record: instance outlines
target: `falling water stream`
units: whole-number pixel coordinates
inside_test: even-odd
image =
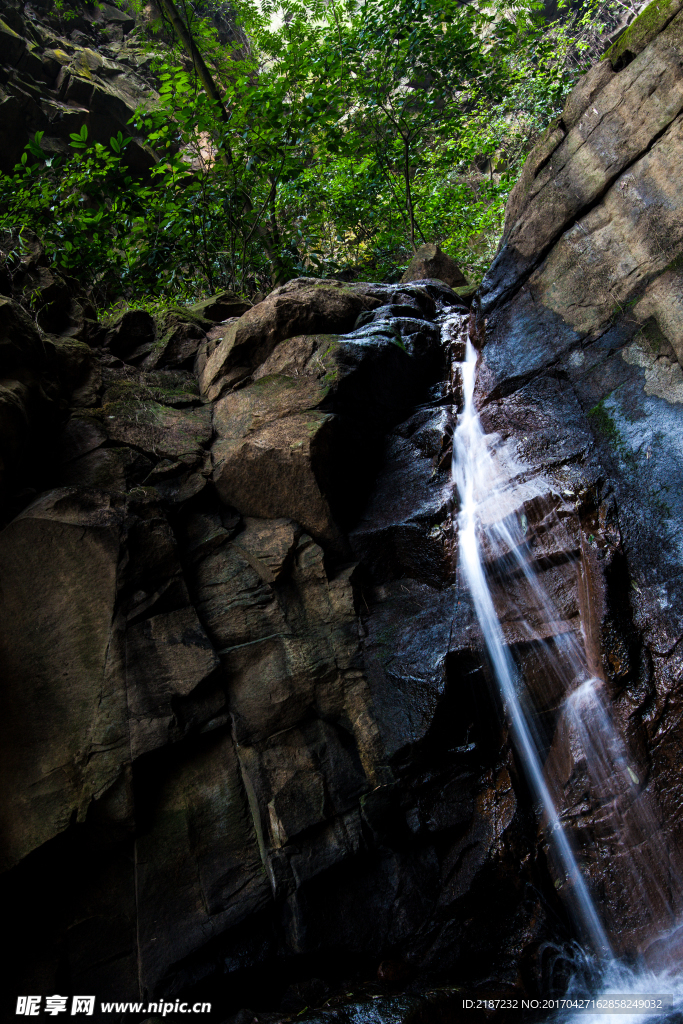
[[[531,555],[524,508],[547,499],[550,485],[539,478],[531,479],[492,438],[485,435],[474,403],[477,352],[467,335],[463,318],[454,317],[444,323],[444,339],[452,344],[455,376],[459,376],[462,400],[453,435],[452,481],[459,500],[458,526],[460,571],[469,590],[490,665],[510,724],[513,741],[547,829],[552,859],[564,897],[573,915],[592,978],[593,995],[664,994],[672,997],[675,1011],[683,1010],[683,967],[674,951],[676,938],[683,933],[673,908],[681,893],[672,894],[668,859],[648,796],[644,794],[631,757],[610,713],[605,684],[590,664],[580,635],[561,623],[562,616],[547,593]],[[625,889],[638,895],[638,911],[645,916],[650,932],[645,946],[658,950],[653,962],[640,955],[630,966],[618,958],[562,821],[556,795],[544,772],[545,748],[522,673],[514,661],[489,581],[491,566],[515,579],[531,599],[534,617],[516,614],[516,627],[534,650],[543,678],[560,684],[562,696],[558,725],[583,754],[592,803],[600,812],[611,839],[619,844],[626,877]],[[585,974],[570,981],[568,995],[585,995]],[[630,1014],[621,1012],[614,1019],[625,1024]],[[632,1019],[643,1022],[648,1014],[638,1013]],[[596,1020],[606,1022],[605,1012],[596,1015]]]

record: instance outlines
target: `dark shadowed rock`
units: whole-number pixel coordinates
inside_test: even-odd
[[[143,310],[128,310],[118,316],[109,327],[104,339],[104,343],[113,354],[126,361],[136,354],[143,353],[151,348],[156,335],[154,321],[151,315]]]
[[[106,4],[96,8],[82,6],[69,26],[55,18],[44,6],[36,12],[22,4],[3,3],[0,37],[0,66],[4,66],[3,83],[10,73],[14,82],[11,89],[0,94],[3,113],[0,132],[0,166],[4,173],[11,173],[27,141],[38,131],[43,132],[42,145],[47,153],[68,154],[69,136],[87,122],[90,138],[106,145],[118,131],[131,137],[129,122],[139,104],[148,102],[155,94],[155,83],[134,41],[119,47],[136,23],[132,15]],[[137,171],[148,171],[156,161],[154,153],[142,139],[132,139],[123,156],[128,167]]]
[[[0,357],[3,377],[14,373],[24,379],[32,375],[39,374],[45,362],[45,353],[40,334],[31,318],[18,303],[9,298],[2,296],[0,300]]]
[[[240,316],[252,307],[252,303],[229,291],[223,291],[192,305],[189,310],[215,323],[219,323],[231,318]]]
[[[172,966],[265,906],[272,895],[264,872],[233,743],[226,734],[206,737],[202,743],[193,745],[176,763],[169,766],[155,802],[154,813],[140,840],[138,855],[138,885],[141,971],[144,985],[153,992]]]
[[[8,783],[3,789],[3,863],[6,868],[67,827],[74,816],[83,819],[91,800],[114,784],[128,755],[121,635],[114,628],[117,568],[122,513],[105,495],[94,495],[87,503],[67,492],[48,496],[28,510],[2,533],[2,576],[13,585],[3,587],[1,659],[5,686],[3,696],[3,774]],[[40,711],[27,719],[22,708],[27,696]],[[52,553],[49,563],[44,559],[45,544]]]
[[[206,333],[213,325],[213,321],[195,310],[181,307],[170,307],[159,319],[156,325],[157,339],[146,356],[143,364],[146,369],[167,368],[192,368],[200,344],[206,340]]]

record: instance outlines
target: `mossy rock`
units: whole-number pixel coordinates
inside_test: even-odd
[[[179,324],[191,324],[205,331],[214,326],[214,322],[202,314],[195,308],[177,306],[173,305],[166,308],[157,318],[157,330],[160,335],[170,332],[173,328]]]
[[[683,7],[683,0],[653,0],[642,13],[633,21],[617,40],[606,52],[602,58],[610,61],[617,71],[645,49],[648,44],[662,31]]]
[[[223,291],[190,306],[191,312],[207,320],[212,324],[222,322],[232,317],[240,316],[252,307],[252,303],[230,291]]]
[[[468,285],[460,287],[455,287],[453,290],[468,306],[471,305],[472,300],[478,288],[478,285]]]

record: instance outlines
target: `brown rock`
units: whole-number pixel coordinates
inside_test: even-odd
[[[64,392],[73,398],[72,404],[82,406],[93,405],[101,382],[101,369],[89,345],[72,337],[66,336],[51,339],[57,365],[57,368]],[[74,393],[76,393],[75,402],[73,399]]]
[[[580,218],[574,226],[565,232],[541,267],[529,279],[529,288],[536,299],[560,315],[578,332],[595,335],[607,325],[620,308],[631,307],[635,316],[642,322],[653,316],[683,363],[683,312],[680,301],[682,275],[679,268],[670,266],[683,250],[683,197],[676,178],[676,170],[683,152],[683,122],[678,117],[660,139],[614,183],[597,206]],[[586,295],[584,262],[591,265],[591,289]],[[645,193],[657,199],[644,205],[641,198]]]
[[[244,521],[244,530],[233,540],[233,549],[244,554],[264,580],[270,583],[276,582],[285,571],[294,556],[294,552],[301,530],[296,523],[288,519],[263,520],[246,517]]]
[[[683,16],[679,12],[663,31],[619,74],[611,74],[602,66],[592,70],[581,84],[576,96],[567,101],[568,124],[564,126],[562,120],[551,128],[529,157],[521,176],[508,201],[503,239],[505,246],[487,276],[489,291],[497,285],[509,289],[592,202],[614,184],[624,171],[625,177],[636,160],[646,157],[649,147],[670,126],[670,131],[676,131],[675,120],[683,108]],[[633,196],[630,204],[634,208],[642,203]]]
[[[247,519],[246,528],[232,540],[224,539],[201,559],[194,570],[193,581],[199,613],[231,679],[230,704],[239,745],[257,743],[281,730],[297,727],[306,708],[315,707],[328,717],[342,714],[353,722],[357,741],[364,754],[373,747],[375,736],[367,686],[361,675],[352,670],[359,644],[348,568],[330,579],[326,573],[321,548],[286,519],[267,522]]]
[[[326,497],[331,416],[315,409],[328,390],[319,383],[315,373],[297,379],[284,374],[272,374],[260,378],[248,387],[231,393],[217,403],[214,412],[214,425],[219,437],[212,450],[214,467],[213,478],[221,499],[247,516],[293,519],[314,537],[325,543],[339,543],[340,537]],[[325,368],[322,362],[317,369],[318,376]]]
[[[401,284],[424,279],[438,279],[453,288],[468,286],[467,280],[454,260],[441,251],[439,247],[431,242],[421,246],[416,252],[401,279]]]
[[[272,374],[283,374],[294,377],[306,375],[322,376],[329,368],[325,361],[326,357],[333,349],[338,339],[338,335],[297,335],[278,344],[271,355],[263,362],[253,374],[254,381]]]
[[[0,654],[3,685],[2,742],[0,746],[4,784],[2,792],[2,861],[4,868],[22,859],[30,851],[68,827],[74,815],[83,820],[91,800],[113,784],[129,754],[125,710],[125,685],[120,637],[113,628],[121,514],[107,499],[96,495],[88,504],[65,492],[57,492],[36,503],[0,534],[0,562],[3,579]],[[27,703],[34,708],[34,714],[26,715]]]
[[[252,790],[257,796],[261,814],[261,827],[269,839],[268,846],[276,850],[309,828],[357,806],[358,798],[370,788],[356,749],[349,749],[332,724],[318,720],[299,728],[284,731],[261,743],[240,748],[240,759]]]
[[[231,325],[223,340],[207,361],[200,382],[203,393],[215,398],[215,386],[233,368],[242,366],[255,368],[265,361],[279,342],[296,335],[324,332],[340,332],[350,331],[360,313],[382,305],[381,293],[370,285],[351,284],[310,278],[298,278],[275,290],[265,300],[246,312],[236,323]]]
[[[616,68],[624,66],[637,55],[665,28],[675,15],[679,13],[683,5],[682,0],[660,0],[651,4],[640,14],[617,39],[604,56],[602,60],[612,63]]]
[[[211,436],[211,425],[210,410],[206,408],[188,410],[171,408],[154,401],[123,400],[108,402],[103,408],[103,426],[111,440],[132,445],[157,458],[186,458],[193,460],[201,457],[202,449],[208,442]]]
[[[227,504],[239,509],[244,515],[268,518],[288,517],[299,523],[315,538],[326,544],[339,545],[341,537],[325,495],[331,420],[330,414],[311,410],[277,419],[239,441],[218,441],[213,448],[214,469],[213,478],[220,497]]]
[[[63,462],[67,462],[77,458],[101,446],[107,439],[106,433],[96,421],[87,417],[75,415],[69,420],[64,429],[59,447],[59,451]]]
[[[125,492],[127,488],[126,459],[124,454],[121,450],[103,449],[99,448],[85,454],[71,462],[63,468],[60,474],[60,483],[66,486],[76,486],[82,488],[99,490],[109,492]]]
[[[195,310],[181,307],[172,307],[158,320],[156,332],[158,339],[152,346],[144,360],[145,369],[152,370],[158,368],[192,368],[199,346],[207,339],[206,332],[212,328],[212,321]]]

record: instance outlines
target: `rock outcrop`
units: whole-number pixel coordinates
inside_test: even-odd
[[[453,288],[468,288],[467,280],[455,261],[447,255],[435,244],[424,244],[417,250],[403,276],[401,281],[406,282],[430,278],[435,278],[441,280]]]
[[[321,1002],[341,986],[367,984],[385,959],[379,995],[397,978],[441,980],[494,970],[510,982],[517,980],[519,955],[550,932],[532,882],[534,856],[520,872],[512,866],[534,845],[535,827],[525,794],[516,782],[504,729],[490,733],[491,706],[479,695],[480,667],[469,649],[448,655],[455,601],[447,431],[453,399],[439,322],[446,312],[468,313],[454,292],[437,280],[390,286],[299,279],[278,289],[262,303],[216,325],[198,310],[173,309],[156,322],[142,310],[89,329],[90,390],[61,388],[45,469],[33,463],[33,495],[10,476],[7,499],[24,506],[0,534],[2,718],[4,892],[16,937],[13,965],[21,991],[86,990],[117,999],[194,994],[216,1003],[217,1021],[244,1005],[303,1007],[292,981],[316,978]],[[16,299],[7,298],[6,349],[21,354],[16,385],[39,388],[45,336]],[[22,451],[29,461],[45,441],[39,430]]]
[[[70,134],[79,132],[85,124],[92,140],[108,145],[110,138],[120,132],[125,136],[131,136],[130,122],[136,109],[155,102],[155,81],[150,69],[152,58],[136,36],[135,17],[110,3],[84,4],[76,17],[70,17],[71,11],[60,12],[47,3],[22,4],[9,0],[0,3],[0,172],[11,173],[29,139],[43,131],[42,146],[47,154],[69,153]],[[154,165],[157,158],[142,138],[133,138],[126,149],[126,162],[136,171],[143,172]]]
[[[41,131],[41,146],[47,154],[70,154],[70,135],[87,127],[89,140],[107,145],[120,132],[128,141],[123,159],[134,174],[145,175],[157,162],[158,156],[142,136],[136,135],[131,123],[136,110],[152,109],[157,103],[159,82],[153,70],[154,55],[145,36],[146,22],[158,14],[155,4],[137,5],[97,2],[58,5],[52,0],[0,0],[0,173],[12,173],[28,141]],[[247,43],[229,11],[217,8],[207,12],[223,45],[243,46]]]
[[[652,4],[575,88],[562,115],[531,154],[509,201],[502,244],[476,300],[472,331],[483,351],[479,396],[488,430],[499,433],[526,475],[537,471],[545,481],[549,504],[527,508],[529,523],[550,520],[549,506],[577,523],[571,538],[555,538],[556,550],[575,550],[582,564],[583,588],[569,587],[568,616],[582,622],[594,662],[609,683],[615,715],[629,741],[635,790],[626,803],[652,802],[650,834],[660,830],[672,861],[666,882],[674,908],[682,898],[674,876],[681,877],[681,780],[675,765],[683,702],[679,681],[683,614],[680,493],[683,482],[683,395],[681,298],[683,247],[683,200],[676,171],[683,156],[683,19],[678,2]],[[619,947],[629,950],[653,938],[644,904],[634,907],[626,841],[617,849],[582,803],[586,785],[586,762],[575,761],[561,728],[550,730],[550,770],[568,821],[574,822],[576,844],[590,867],[594,888]],[[548,567],[554,589],[561,587],[557,554]],[[643,873],[653,882],[657,870],[651,863]],[[585,847],[586,835],[598,836],[592,849]]]
[[[585,636],[591,662],[603,672],[632,752],[630,805],[650,795],[664,840],[680,833],[681,514],[676,501],[681,477],[680,196],[675,187],[683,115],[681,15],[676,1],[637,22],[571,95],[562,117],[535,149],[509,202],[503,243],[470,311],[448,285],[428,277],[391,286],[296,279],[252,307],[227,293],[156,319],[137,309],[102,325],[71,282],[44,265],[37,243],[0,278],[1,434],[0,628],[3,906],[12,943],[7,966],[18,993],[92,992],[118,1001],[159,998],[212,1001],[215,1022],[254,1020],[246,1005],[274,1021],[350,991],[369,997],[357,1016],[339,1007],[317,1011],[314,1020],[444,1020],[449,1012],[447,982],[532,994],[563,982],[562,944],[573,936],[562,902],[567,881],[551,866],[499,706],[489,690],[469,597],[458,578],[449,439],[458,392],[447,362],[469,331],[482,352],[477,395],[485,427],[521,483],[537,477],[520,507],[560,617],[548,622],[518,578],[499,579],[495,596],[506,638],[526,670],[548,752],[546,768],[617,942],[626,950],[648,942],[640,905],[632,900],[622,854],[583,803],[587,771],[557,717],[563,682],[536,672],[537,645],[559,645],[567,630]],[[2,38],[11,51],[15,91],[32,50],[17,22]],[[75,104],[81,77],[72,69],[60,79]]]

